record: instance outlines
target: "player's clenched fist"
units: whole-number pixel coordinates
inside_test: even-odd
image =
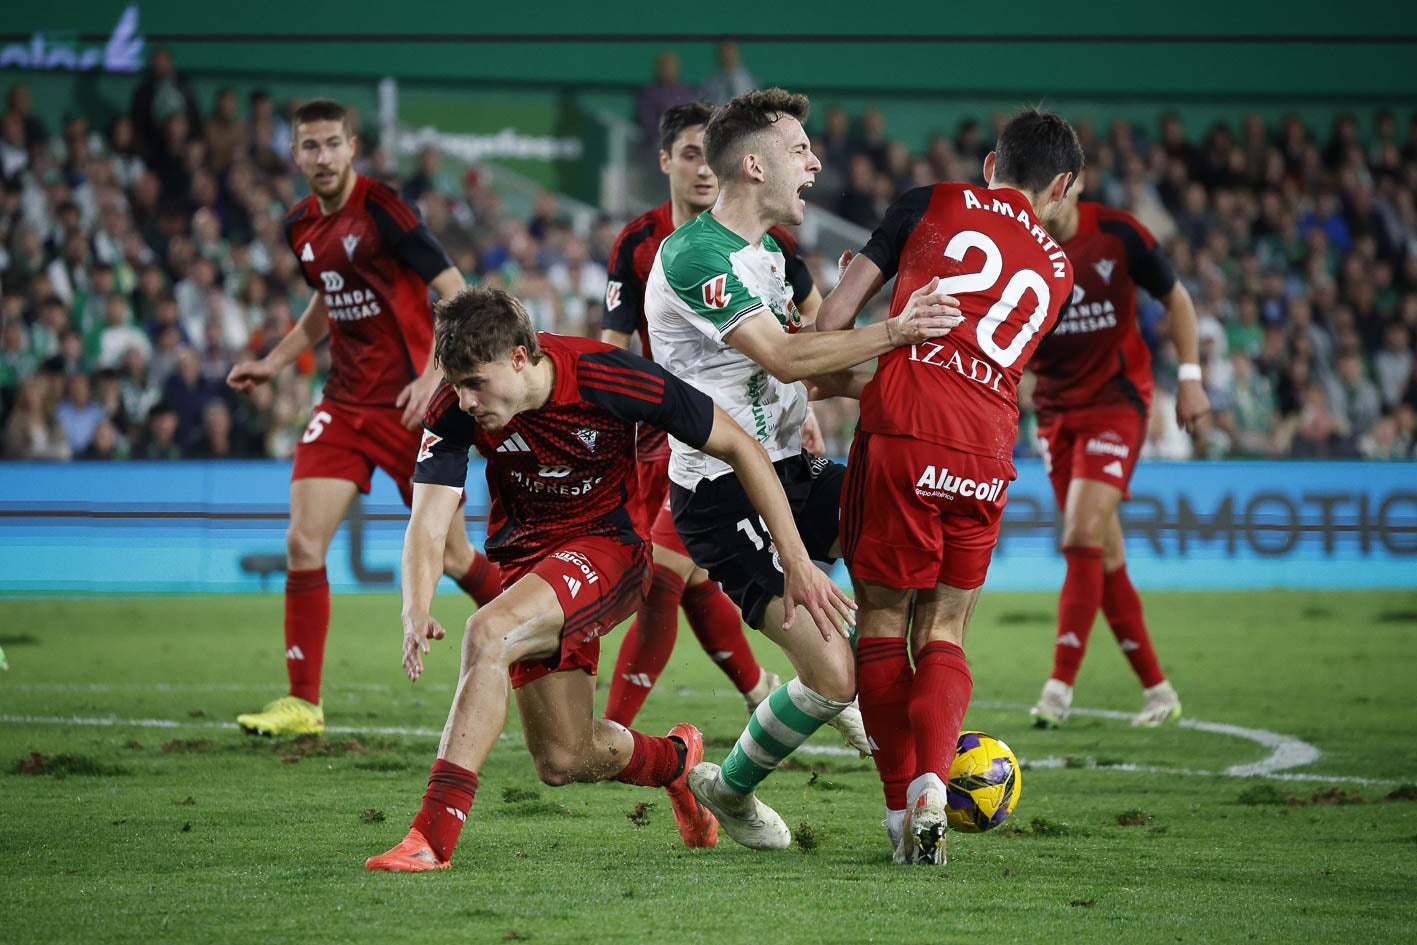
[[[228,386],[241,391],[248,391],[258,385],[268,382],[276,374],[276,369],[264,359],[250,361],[243,361],[234,365],[228,375],[227,380]]]

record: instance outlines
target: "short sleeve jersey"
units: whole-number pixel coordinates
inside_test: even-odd
[[[726,341],[729,335],[748,318],[768,311],[786,332],[796,332],[802,325],[786,275],[786,255],[771,235],[765,235],[758,246],[750,245],[707,212],[678,228],[662,243],[645,289],[645,313],[655,360],[669,372],[705,392],[745,430],[759,440],[773,462],[801,452],[800,429],[807,412],[806,389],[801,383],[784,383]],[[670,480],[692,491],[702,479],[715,479],[731,471],[729,466],[685,442],[671,442]]]
[[[1009,461],[1017,436],[1017,384],[1032,353],[1056,322],[1073,286],[1072,263],[1033,216],[1033,209],[1024,194],[1008,188],[991,189],[956,183],[942,183],[906,192],[890,208],[862,253],[876,264],[887,280],[898,275],[891,303],[891,314],[899,313],[914,290],[940,276],[940,290],[958,298],[965,320],[944,337],[891,351],[879,359],[877,371],[861,398],[861,428],[869,432],[913,437],[971,454]]]
[[[553,392],[545,406],[518,414],[503,429],[489,433],[458,407],[458,393],[446,380],[435,390],[427,410],[413,481],[463,487],[472,447],[484,458],[491,505],[486,550],[491,560],[514,567],[536,561],[570,539],[588,535],[608,537],[629,545],[643,541],[626,507],[636,496],[635,424],[642,422],[659,427],[688,443],[703,446],[713,425],[713,406],[708,397],[640,357],[594,340],[539,334],[539,343],[555,369]]]
[[[427,284],[453,263],[414,211],[390,187],[359,174],[351,197],[341,209],[325,216],[313,194],[300,201],[283,221],[288,242],[299,261],[306,282],[321,295],[329,315],[332,370],[323,394],[330,399],[362,406],[393,407],[400,391],[425,367],[431,346],[433,330]]]
[[[1096,406],[1126,406],[1147,414],[1153,389],[1150,352],[1136,325],[1136,286],[1140,286],[1157,299],[1169,294],[1176,282],[1174,272],[1149,231],[1130,214],[1090,202],[1078,202],[1078,231],[1062,246],[1075,268],[1075,282],[1069,304],[1053,332],[1039,347],[1030,366],[1038,377],[1033,399],[1041,412]]]
[[[667,202],[634,219],[622,229],[612,249],[608,270],[608,280],[601,327],[639,337],[640,353],[647,358],[653,358],[644,306],[646,286],[660,245],[674,230],[671,202]],[[768,231],[785,255],[787,280],[792,285],[794,303],[800,303],[812,292],[813,282],[809,268],[798,252],[796,240],[781,226]],[[641,431],[640,456],[662,455],[669,448],[663,432],[647,426]]]

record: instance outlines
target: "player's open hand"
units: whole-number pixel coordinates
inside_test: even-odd
[[[784,602],[785,607],[784,632],[792,628],[798,607],[805,609],[824,638],[829,641],[837,634],[847,638],[855,624],[856,603],[825,574],[808,559],[794,567],[783,561],[785,581]]]
[[[404,387],[396,399],[395,406],[403,408],[401,420],[405,428],[412,430],[420,427],[429,401],[440,379],[440,375],[430,370]]]
[[[901,312],[886,322],[888,340],[896,347],[914,344],[945,335],[964,320],[958,300],[939,289],[940,277],[934,277],[930,282],[920,287],[911,294]]]
[[[261,384],[268,382],[276,372],[276,368],[263,358],[256,360],[249,360],[236,363],[231,369],[227,378],[227,384],[234,389],[241,391],[248,391]]]
[[[429,641],[445,639],[446,633],[444,629],[429,613],[421,614],[406,614],[402,616],[403,632],[403,668],[411,681],[415,681],[421,676],[423,669],[422,655],[430,651]]]
[[[1175,409],[1178,426],[1190,435],[1196,432],[1197,423],[1210,409],[1209,401],[1202,382],[1198,380],[1179,381]]]

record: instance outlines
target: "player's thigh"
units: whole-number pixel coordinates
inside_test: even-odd
[[[915,591],[908,589],[900,589],[870,581],[854,579],[853,583],[855,599],[858,606],[856,617],[857,638],[891,638],[906,639],[909,630]]]
[[[465,652],[473,659],[476,654],[485,653],[507,663],[550,657],[559,652],[565,617],[557,591],[547,577],[532,571],[522,575],[486,606],[478,609],[469,620],[465,642]]]
[[[841,702],[850,701],[855,695],[855,657],[851,642],[832,627],[825,636],[805,608],[798,607],[791,629],[783,630],[784,602],[780,597],[774,597],[765,605],[762,634],[781,648],[803,683],[826,698]]]
[[[655,565],[669,569],[688,585],[698,583],[691,579],[697,574],[706,576],[706,572],[696,566],[690,557],[655,542],[653,546],[652,558]],[[703,576],[698,579],[703,581]]]
[[[1098,547],[1103,545],[1110,524],[1117,515],[1123,492],[1119,486],[1089,478],[1074,478],[1069,485],[1064,507],[1063,547],[1077,546]]]
[[[349,480],[337,478],[311,477],[292,480],[290,488],[290,517],[288,541],[292,551],[313,555],[322,559],[334,535],[359,491],[357,485]]]
[[[1126,563],[1125,538],[1120,519],[1119,509],[1114,509],[1104,528],[1102,540],[1104,572],[1111,572],[1116,570]]]
[[[917,592],[911,630],[911,651],[917,655],[925,645],[932,642],[948,642],[962,647],[969,622],[983,586],[961,588],[938,583],[934,588]]]
[[[542,639],[545,647],[516,661],[511,668],[511,680],[515,689],[551,673],[579,670],[594,675],[598,669],[601,637],[634,613],[643,601],[650,582],[650,550],[642,544],[626,545],[606,537],[590,536],[569,541],[544,556],[520,575],[512,568],[513,587],[526,577],[536,577],[553,595],[539,598],[544,620],[553,621],[558,631],[553,639]],[[507,595],[506,590],[488,609]]]

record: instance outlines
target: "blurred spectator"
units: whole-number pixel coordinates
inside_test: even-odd
[[[123,460],[129,458],[131,452],[128,442],[112,421],[105,419],[98,426],[88,446],[77,458],[84,460]]]
[[[635,112],[637,123],[641,130],[644,143],[657,143],[659,119],[663,112],[672,106],[694,101],[696,97],[693,89],[681,81],[679,76],[680,62],[678,54],[669,49],[658,54],[655,63],[654,77],[651,82],[641,88],[636,99]]]
[[[60,425],[71,454],[80,454],[87,448],[99,424],[106,419],[106,414],[102,407],[92,399],[92,380],[86,373],[78,372],[69,375],[65,389],[65,396],[55,409],[55,418]]]
[[[128,302],[123,297],[115,295],[107,298],[104,326],[98,336],[97,364],[101,368],[116,368],[120,366],[130,349],[137,349],[145,361],[151,354],[151,343],[146,333],[133,323]]]
[[[201,358],[192,348],[183,346],[177,353],[176,368],[168,378],[163,389],[163,399],[177,415],[176,441],[185,448],[197,437],[202,426],[202,416],[209,402],[223,397],[225,388],[203,376]]]
[[[194,130],[201,128],[201,118],[196,98],[187,80],[176,70],[170,50],[157,47],[141,81],[134,91],[129,111],[138,142],[150,159],[159,151],[164,136],[161,132],[173,116],[180,115],[185,119],[186,127]]]
[[[170,403],[161,400],[151,410],[148,415],[145,433],[132,453],[132,458],[148,460],[175,460],[184,458],[184,452],[177,439],[179,422],[177,413]]]
[[[38,376],[32,376],[21,381],[17,389],[15,402],[5,426],[4,454],[7,458],[31,460],[68,460],[72,452],[64,430],[45,404],[43,382]]]
[[[223,400],[210,400],[203,409],[201,427],[189,452],[189,456],[200,459],[232,459],[241,457],[232,438],[232,417],[230,409]]]
[[[704,81],[700,94],[703,99],[713,105],[722,105],[738,95],[758,88],[758,82],[743,64],[740,50],[736,42],[725,40],[718,44],[716,52],[718,70]]]
[[[7,95],[5,117],[14,116],[23,132],[23,138],[26,148],[45,144],[49,136],[43,121],[33,114],[33,97],[28,87],[17,83],[11,87]]]

